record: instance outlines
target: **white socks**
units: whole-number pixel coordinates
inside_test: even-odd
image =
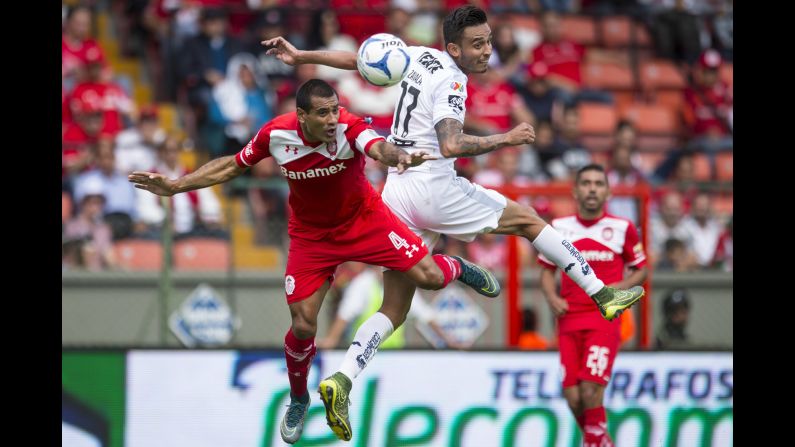
[[[339,371],[346,375],[352,381],[361,373],[369,361],[375,354],[379,345],[391,335],[394,329],[390,319],[382,313],[378,312],[370,317],[359,327],[340,367]]]
[[[580,287],[591,297],[604,287],[604,282],[597,278],[591,267],[576,248],[572,245],[570,241],[563,239],[562,235],[550,225],[547,225],[532,242],[536,249],[562,270]]]

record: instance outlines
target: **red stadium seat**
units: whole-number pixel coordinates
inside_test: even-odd
[[[633,45],[633,24],[634,26],[634,42],[637,46],[644,47],[650,46],[651,40],[649,33],[644,26],[638,23],[633,23],[630,18],[623,16],[611,16],[602,19],[598,27],[600,32],[602,45],[608,48],[627,47]]]
[[[190,238],[175,242],[174,247],[174,266],[176,270],[224,270],[228,268],[230,259],[230,255],[229,242],[224,240],[209,238]]]
[[[540,32],[541,27],[539,21],[536,17],[527,15],[512,15],[509,20],[512,27],[517,28],[521,28],[535,31]]]
[[[579,118],[579,129],[582,134],[591,134],[612,135],[615,130],[617,122],[617,116],[616,111],[612,105],[582,102],[577,107]]]
[[[733,194],[723,195],[725,194],[719,194],[721,195],[714,196],[712,200],[712,206],[715,213],[720,216],[731,216],[733,213]]]
[[[702,181],[711,181],[713,177],[712,167],[709,158],[706,154],[698,153],[693,157],[694,171],[694,176],[695,180]]]
[[[125,269],[137,271],[145,271],[160,270],[163,264],[163,250],[160,241],[130,239],[118,241],[114,243],[114,250],[118,261],[121,267]]]
[[[596,25],[593,18],[586,16],[577,16],[571,15],[561,17],[561,26],[564,39],[568,39],[585,46],[593,46],[597,44]]]

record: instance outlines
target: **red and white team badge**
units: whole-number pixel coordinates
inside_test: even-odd
[[[609,227],[605,227],[602,231],[602,236],[605,241],[608,241],[612,239],[614,233],[613,229]]]
[[[329,154],[333,157],[335,157],[337,153],[337,142],[335,139],[334,141],[326,143],[326,148]]]
[[[288,295],[292,295],[295,289],[295,280],[293,276],[288,274],[285,278],[285,290],[287,294]]]

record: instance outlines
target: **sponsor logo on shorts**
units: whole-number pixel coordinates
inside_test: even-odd
[[[285,278],[285,288],[286,292],[288,295],[292,295],[295,289],[296,284],[295,283],[295,278],[291,275],[287,275]]]

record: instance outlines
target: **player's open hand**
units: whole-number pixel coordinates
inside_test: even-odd
[[[167,178],[162,174],[140,171],[135,171],[128,176],[129,181],[133,183],[136,188],[145,190],[161,196],[172,196],[175,192],[174,188],[175,182]]]
[[[535,140],[535,132],[533,126],[527,123],[521,123],[512,129],[508,133],[508,138],[510,146],[515,146],[525,144],[532,144]]]
[[[280,36],[274,38],[262,41],[260,44],[266,47],[273,47],[267,50],[266,54],[274,56],[281,61],[289,65],[295,65],[300,63],[298,59],[300,51],[285,39]]]
[[[411,167],[418,166],[428,160],[434,160],[438,159],[438,157],[431,155],[426,152],[422,151],[418,151],[411,154],[400,154],[397,166],[398,174],[402,174],[407,169]]]

